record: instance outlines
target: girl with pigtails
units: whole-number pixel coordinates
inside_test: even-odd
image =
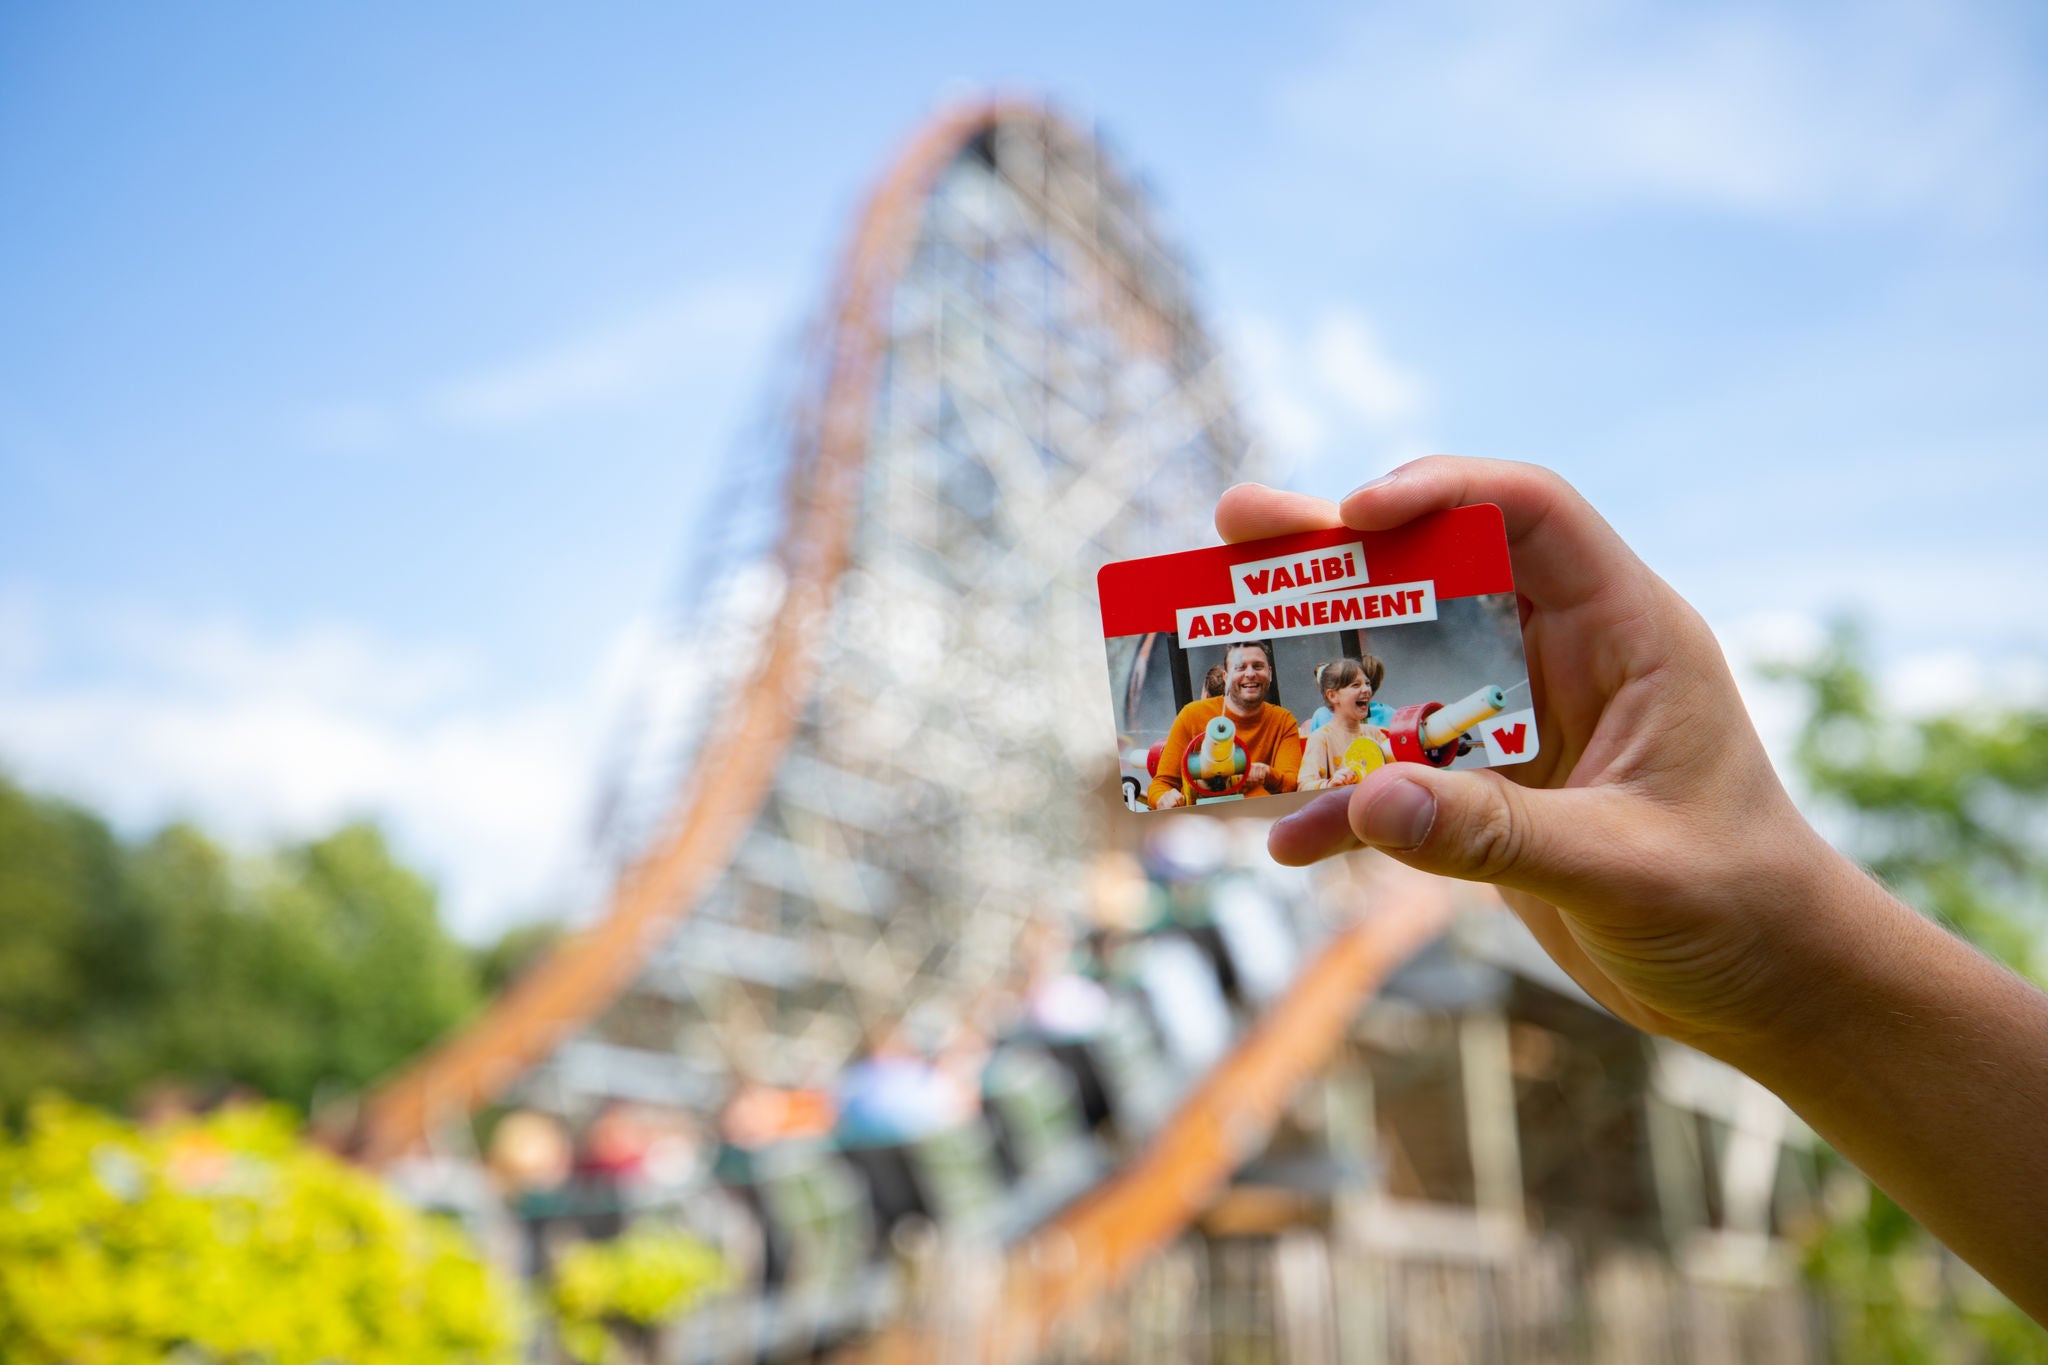
[[[1370,738],[1385,748],[1386,736],[1372,721],[1372,700],[1384,680],[1385,664],[1377,658],[1367,654],[1362,660],[1342,658],[1320,665],[1315,674],[1331,719],[1311,732],[1304,747],[1297,789],[1312,790],[1348,785],[1359,780],[1359,772],[1343,763],[1347,750],[1357,738]]]

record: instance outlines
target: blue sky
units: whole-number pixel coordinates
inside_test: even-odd
[[[182,811],[250,841],[375,812],[443,882],[468,933],[549,905],[572,862],[609,688],[682,563],[707,470],[755,416],[865,189],[921,118],[963,91],[1039,92],[1100,130],[1156,195],[1260,429],[1297,486],[1332,494],[1429,448],[1539,460],[1563,469],[1712,621],[1737,657],[1794,645],[1843,608],[1869,619],[1903,698],[2039,687],[2048,644],[2039,506],[2048,485],[2048,16],[2015,5],[1649,6],[1267,6],[1251,13],[1050,5],[998,15],[919,5],[779,14],[673,6],[11,7],[0,23],[0,760],[32,783],[86,796],[136,826]]]

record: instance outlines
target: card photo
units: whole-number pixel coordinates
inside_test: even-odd
[[[1386,533],[1337,529],[1109,564],[1098,577],[1124,796],[1133,810],[1186,808],[1351,785],[1386,763],[1413,762],[1445,767],[1501,766],[1526,761],[1540,752],[1504,529],[1497,507],[1454,508]]]

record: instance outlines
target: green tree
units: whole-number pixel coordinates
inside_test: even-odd
[[[1844,624],[1816,660],[1775,671],[1803,686],[1809,706],[1794,755],[1813,813],[1832,838],[1902,897],[2024,975],[2042,981],[2042,939],[2048,891],[2048,710],[2007,706],[1916,715],[1915,700],[1874,684],[1859,634]],[[1845,1361],[2048,1361],[2048,1334],[1946,1253],[1895,1203],[1844,1167],[1831,1173],[1827,1222],[1809,1246],[1809,1270],[1836,1298]]]
[[[560,921],[540,920],[515,926],[505,931],[492,943],[477,953],[476,962],[480,986],[485,996],[494,996],[514,982],[562,940],[566,932]]]
[[[475,987],[467,956],[440,926],[432,886],[397,862],[374,827],[358,824],[238,869],[193,830],[169,829],[138,851],[134,869],[162,941],[164,1070],[236,1081],[304,1107],[322,1083],[359,1087],[404,1060],[461,1019],[475,1005]]]
[[[361,823],[259,859],[235,859],[191,825],[175,824],[133,845],[122,844],[98,818],[70,804],[33,797],[0,780],[0,1056],[0,1111],[19,1116],[28,1097],[45,1088],[106,1104],[126,1104],[152,1077],[246,1086],[304,1109],[323,1083],[359,1087],[389,1070],[462,1020],[477,1004],[475,965],[440,923],[433,886],[398,862],[375,827]]]
[[[299,982],[305,995],[291,1006],[302,1033],[296,1040],[299,1065],[290,1094],[304,1096],[323,1079],[360,1087],[421,1049],[472,1010],[478,998],[468,954],[441,927],[432,886],[395,861],[378,830],[357,823],[323,839],[285,851],[266,884],[258,914],[272,929],[265,945],[280,979]]]
[[[304,1086],[295,1070],[277,1065],[276,1057],[302,1047],[297,1005],[304,993],[303,973],[285,969],[271,943],[281,933],[253,902],[263,889],[257,870],[239,865],[195,827],[175,824],[134,849],[129,866],[134,887],[154,929],[155,994],[150,1013],[159,1039],[154,1068],[159,1076],[247,1084],[270,1096],[302,1102]]]
[[[1782,670],[1805,684],[1811,706],[1796,749],[1799,773],[1827,818],[1841,819],[1848,849],[1897,893],[2014,968],[2039,981],[2044,895],[2048,890],[2048,710],[2003,707],[1916,717],[1913,698],[1879,693],[1866,667],[1862,642],[1853,627],[1841,626],[1820,658],[1804,668]]]
[[[153,927],[126,881],[123,849],[102,821],[73,805],[34,797],[0,780],[0,1058],[0,1106],[13,1113],[28,1095],[45,1086],[104,1100],[133,1082],[147,1064],[145,1003],[149,995]]]

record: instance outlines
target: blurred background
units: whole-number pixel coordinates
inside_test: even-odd
[[[1781,769],[1821,826],[1921,904],[2029,972],[2039,965],[2048,616],[2039,596],[2048,431],[2048,23],[2020,7],[1589,5],[1392,7],[757,14],[696,9],[9,10],[0,25],[0,1035],[8,1203],[0,1203],[0,1355],[58,1361],[123,1349],[308,1358],[749,1358],[863,1349],[1098,1359],[2044,1359],[2042,1337],[1738,1077],[1623,1030],[1553,973],[1485,902],[1353,871],[1293,879],[1264,862],[1256,821],[1189,818],[1145,844],[1095,765],[1117,724],[1086,595],[1102,558],[1210,544],[1214,493],[1241,476],[1333,495],[1430,450],[1534,460],[1563,471],[1715,626]],[[1286,1054],[1250,1052],[1253,1022],[1341,987],[1370,998],[1333,1025],[1285,1014]],[[329,1216],[405,1248],[340,1274]],[[1245,1111],[1223,1155],[1156,1172],[1233,1104]],[[927,781],[915,752],[987,761],[999,782]],[[1103,1208],[1153,1219],[1140,1247],[1100,1236]],[[297,1264],[327,1266],[328,1291],[291,1289]],[[227,1310],[291,1302],[307,1323]]]

